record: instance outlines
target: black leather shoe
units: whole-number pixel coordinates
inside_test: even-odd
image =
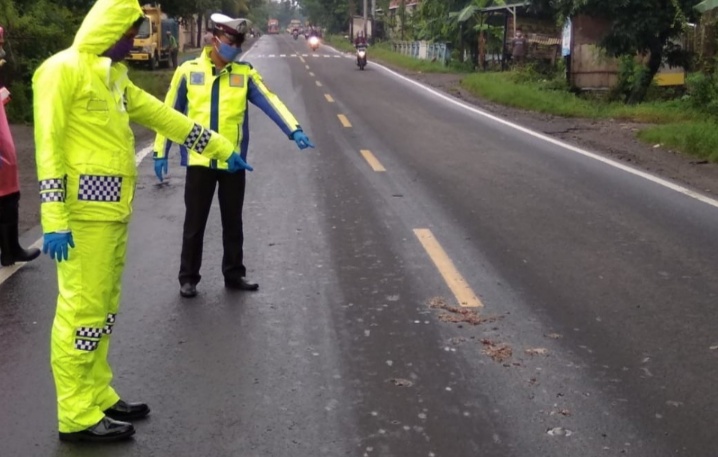
[[[237,280],[225,280],[225,287],[231,289],[247,291],[254,291],[258,290],[259,286],[257,283],[251,283],[247,281],[243,276]]]
[[[77,432],[67,433],[59,432],[59,439],[62,441],[70,442],[83,441],[106,442],[121,440],[128,438],[134,434],[135,430],[133,425],[129,423],[114,420],[108,417],[104,417],[99,423],[85,430]]]
[[[122,421],[126,421],[140,419],[145,417],[150,413],[150,409],[147,404],[141,403],[128,403],[120,400],[114,405],[103,412],[112,419]]]
[[[182,284],[180,290],[180,294],[182,297],[189,298],[195,297],[197,294],[196,285],[195,285],[191,283],[184,283],[186,284]]]

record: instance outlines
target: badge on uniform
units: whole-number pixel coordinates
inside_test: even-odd
[[[229,82],[231,87],[244,87],[244,75],[238,74],[231,74],[230,76],[230,80]]]
[[[190,75],[190,84],[193,85],[204,85],[205,79],[205,74],[202,72],[191,72]]]

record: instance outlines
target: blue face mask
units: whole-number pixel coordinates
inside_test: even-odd
[[[219,44],[219,48],[215,48],[219,54],[220,57],[226,62],[233,62],[236,58],[241,52],[241,48],[232,46],[225,43],[218,39]]]

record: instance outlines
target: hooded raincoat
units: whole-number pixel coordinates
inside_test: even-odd
[[[128,79],[126,66],[101,55],[119,40],[142,14],[137,0],[98,0],[85,18],[71,47],[52,56],[39,67],[33,78],[36,157],[41,203],[41,220],[44,233],[71,231],[76,247],[70,250],[69,259],[58,263],[59,298],[52,333],[51,361],[58,399],[59,432],[69,433],[84,430],[99,422],[107,409],[116,403],[120,396],[111,388],[112,373],[107,360],[110,334],[116,321],[120,297],[121,277],[125,259],[128,223],[131,215],[137,177],[134,140],[129,121],[146,126],[211,159],[225,161],[235,148],[228,140],[197,124],[137,87]]]

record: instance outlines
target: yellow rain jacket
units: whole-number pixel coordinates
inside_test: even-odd
[[[248,62],[232,62],[218,73],[210,58],[211,47],[206,47],[198,58],[186,62],[179,66],[175,73],[165,100],[167,105],[185,114],[196,122],[217,132],[231,141],[246,161],[249,137],[248,101],[258,107],[274,121],[290,139],[293,132],[301,128],[297,121],[280,99],[266,87],[261,76]],[[202,166],[219,169],[227,169],[227,163],[188,150],[185,145],[180,144],[181,164],[185,166]],[[166,157],[172,143],[160,132],[156,138],[153,155],[157,159]]]
[[[136,182],[135,145],[130,120],[154,130],[210,159],[225,162],[234,150],[234,145],[224,138],[196,124],[133,84],[128,78],[126,66],[100,56],[116,42],[143,13],[137,0],[98,0],[83,22],[71,47],[49,58],[36,71],[33,78],[36,158],[40,185],[42,226],[44,233],[69,230],[68,220],[89,221],[128,222],[131,215]]]

